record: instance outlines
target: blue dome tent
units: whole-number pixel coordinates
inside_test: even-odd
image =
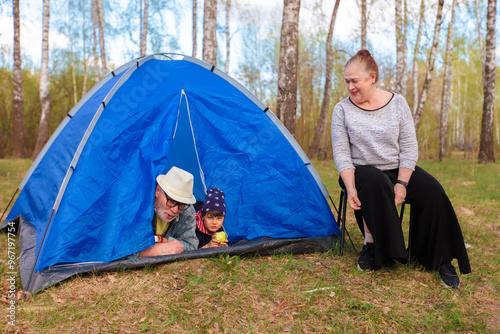
[[[34,293],[78,273],[90,271],[111,271],[120,268],[138,268],[148,264],[211,256],[221,253],[237,254],[269,254],[283,251],[297,253],[329,250],[338,241],[340,232],[327,200],[328,192],[316,171],[300,147],[274,114],[261,102],[233,79],[211,65],[191,57],[162,54],[149,56],[129,62],[109,74],[91,89],[68,114],[32,165],[18,189],[19,194],[2,227],[15,226],[19,229],[21,278],[24,290]],[[195,177],[194,194],[198,201],[203,201],[207,187],[218,187],[226,193],[227,214],[224,226],[229,236],[230,247],[223,249],[196,250],[176,255],[125,260],[126,256],[137,252],[154,244],[151,222],[154,212],[153,202],[156,176],[167,171],[173,165],[191,172]]]

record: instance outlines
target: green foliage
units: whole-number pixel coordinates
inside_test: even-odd
[[[35,146],[41,107],[38,90],[39,84],[39,76],[37,72],[32,72],[24,69],[22,73],[23,87],[23,116],[25,140],[25,148],[27,152],[31,152]],[[1,86],[0,91],[0,116],[3,121],[0,124],[0,158],[8,156],[12,153],[12,115],[13,93],[13,81],[12,72],[5,68],[0,68],[0,82]]]
[[[241,20],[242,52],[245,58],[238,63],[237,80],[272,110],[276,112],[277,86],[277,79],[279,55],[279,39],[280,29],[274,20],[269,20],[270,24],[266,26],[261,25],[262,20],[266,20],[266,14],[259,11],[252,12],[248,11],[241,14]]]
[[[68,39],[67,47],[50,50],[50,92],[52,104],[50,131],[53,132],[75,104],[94,83],[94,67],[91,61],[93,40],[90,2],[81,0],[53,0],[51,8],[51,24],[57,32]],[[483,99],[482,74],[474,2],[458,2],[452,73],[453,77],[448,129],[448,153],[458,148],[467,157],[477,157],[481,127]],[[278,63],[280,48],[280,21],[276,13],[234,2],[232,14],[238,24],[230,27],[242,40],[236,79],[272,110],[276,112]],[[314,16],[313,22],[299,28],[298,102],[296,139],[301,147],[307,150],[313,138],[323,98],[326,36],[331,13],[324,13],[324,1],[303,4],[301,15],[305,11]],[[150,0],[148,20],[148,53],[180,50],[180,32],[178,28],[181,17],[191,10],[191,3],[182,3],[163,0]],[[421,158],[437,158],[442,84],[442,65],[448,18],[445,14],[434,73],[418,135]],[[139,56],[139,0],[134,0],[123,4],[115,0],[103,0],[106,46],[111,45],[110,41],[126,39],[132,43],[121,58],[129,59]],[[7,46],[0,46],[0,158],[10,156],[12,149],[12,50]],[[23,53],[23,86],[26,153],[32,152],[37,136],[40,108],[38,89],[38,65]],[[358,35],[346,42],[336,39],[334,34],[333,45],[335,51],[331,98],[326,128],[321,143],[321,151],[331,158],[331,136],[329,128],[333,106],[348,95],[344,85],[343,67],[347,59],[359,49]],[[395,56],[386,50],[379,50],[374,41],[368,40],[368,45],[379,64],[381,89],[391,90],[394,86]],[[424,25],[422,40],[418,48],[418,68],[419,92],[425,76],[427,55],[431,40],[435,13],[435,3],[426,6],[426,21]],[[411,73],[414,42],[418,25],[418,4],[409,3],[407,73]],[[494,142],[496,154],[500,151],[500,67],[497,66]],[[368,28],[377,33],[381,20],[387,19],[383,6],[374,1],[370,6],[375,17]],[[407,99],[409,106],[413,105],[412,82],[408,76]],[[223,43],[219,43],[218,65],[223,67],[225,55]],[[479,2],[481,14],[486,12],[486,0]],[[224,6],[219,5],[219,17],[224,16]],[[483,16],[482,27],[484,38],[486,21]],[[110,68],[122,65],[109,63]],[[238,53],[231,50],[232,59]],[[99,78],[108,73],[98,73]],[[336,31],[340,30],[337,19]]]
[[[13,76],[12,71],[5,68],[0,68],[0,119],[2,119],[2,122],[0,122],[0,157],[5,156],[7,152],[12,152],[12,115],[13,93]]]

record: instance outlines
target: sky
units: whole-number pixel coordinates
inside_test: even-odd
[[[368,39],[373,48],[373,54],[381,53],[395,55],[394,11],[393,0],[379,0],[377,8],[371,9],[368,33]],[[29,55],[35,64],[39,64],[41,56],[42,1],[21,0],[21,46],[24,53]],[[334,40],[345,42],[359,39],[359,21],[360,11],[355,0],[343,0],[340,4],[334,31]],[[299,30],[306,31],[316,29],[319,24],[327,29],[333,8],[334,0],[324,0],[322,8],[325,17],[318,23],[318,16],[313,13],[314,0],[302,0],[301,7]],[[283,0],[236,0],[240,6],[252,9],[258,10],[281,23],[282,8]],[[0,17],[0,44],[11,47],[13,38],[12,5],[4,2],[1,6]],[[180,27],[171,27],[178,31],[182,54],[191,55],[192,49],[191,34],[192,14],[190,10],[186,10],[180,22]],[[107,39],[106,43],[107,55],[112,63],[118,66],[130,60],[125,58],[122,46],[129,42],[128,36],[120,35],[112,40]],[[230,24],[232,33],[231,48],[232,57],[237,58],[242,56],[240,51],[241,45],[240,37],[237,31],[238,21],[238,14],[233,14]],[[51,48],[64,47],[69,44],[69,40],[65,36],[55,32],[53,23],[49,39]],[[201,40],[202,36],[203,1],[199,0],[198,11],[198,53],[197,57],[201,58]],[[434,11],[430,11],[427,18],[429,27],[432,28],[435,17]],[[239,59],[232,59],[230,73],[235,71]],[[190,8],[191,0],[178,0],[186,8]],[[468,22],[466,29],[475,29],[476,22]],[[419,1],[409,1],[409,5],[418,6]],[[218,41],[221,48],[225,45],[225,41]],[[500,51],[497,47],[497,62],[500,57]],[[448,14],[445,7],[445,26]],[[219,5],[219,13],[224,10],[223,6]],[[450,0],[445,0],[445,6],[449,5]],[[500,35],[497,30],[497,41]],[[50,1],[52,7],[55,1]],[[497,27],[500,21],[497,17]]]

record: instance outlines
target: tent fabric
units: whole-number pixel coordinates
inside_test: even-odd
[[[23,250],[20,257],[21,273],[21,279],[25,291],[29,291],[34,294],[76,274],[85,273],[111,272],[119,270],[127,270],[143,268],[145,266],[166,264],[178,261],[200,258],[205,258],[225,255],[242,257],[259,255],[261,256],[281,254],[300,254],[326,251],[332,249],[339,241],[339,235],[314,238],[274,238],[264,237],[253,240],[242,240],[228,247],[218,248],[200,249],[179,254],[144,258],[126,259],[108,262],[91,262],[60,264],[51,266],[38,273],[34,274],[30,281],[29,277],[32,271],[32,266],[35,256],[34,249],[36,244],[34,227],[21,216],[19,219],[21,228],[20,237],[20,246]]]
[[[25,257],[21,268],[30,275],[21,274],[23,283],[35,292],[42,287],[34,282],[42,282],[47,272],[72,267],[62,277],[75,270],[95,270],[96,262],[100,268],[112,268],[119,260],[154,244],[151,222],[154,213],[153,202],[156,176],[175,165],[187,170],[195,176],[195,196],[202,201],[207,188],[217,187],[226,193],[227,212],[224,227],[229,236],[230,252],[239,252],[235,245],[252,241],[265,248],[273,249],[266,240],[270,238],[283,245],[296,245],[324,238],[330,242],[340,233],[326,198],[328,194],[318,175],[298,145],[270,111],[243,87],[210,65],[189,57],[177,61],[150,56],[133,62],[108,76],[84,101],[44,150],[44,156],[38,159],[6,220],[11,221],[17,218],[20,222]],[[166,260],[162,257],[155,259],[140,259],[135,262],[126,262],[125,266]],[[172,257],[176,259],[202,256],[195,251]]]

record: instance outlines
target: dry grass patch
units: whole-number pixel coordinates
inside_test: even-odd
[[[461,288],[457,290],[444,289],[441,285],[436,274],[402,265],[372,273],[359,272],[356,268],[357,254],[347,250],[343,257],[333,253],[255,257],[236,257],[224,256],[208,259],[198,259],[136,270],[76,276],[37,294],[30,300],[19,300],[17,307],[17,327],[11,328],[0,322],[0,330],[24,333],[321,333],[487,333],[500,332],[500,265],[498,241],[500,227],[498,223],[500,193],[499,164],[479,166],[472,162],[461,161],[444,163],[426,162],[424,167],[441,180],[457,210],[466,242],[472,246],[468,249],[473,273],[461,276]],[[339,191],[336,171],[332,162],[319,162],[314,164],[336,202]],[[348,208],[348,230],[359,252],[362,240],[352,212]],[[0,235],[0,260],[6,259],[6,235]],[[6,270],[5,262],[0,262],[0,273],[4,287]],[[23,172],[13,171],[10,175],[18,175],[11,193],[22,179]],[[5,207],[12,194],[2,193],[1,202]],[[0,170],[0,184],[7,175]],[[7,315],[6,308],[1,308],[1,316]],[[407,213],[403,227],[408,228]],[[9,167],[16,163],[9,161]]]

